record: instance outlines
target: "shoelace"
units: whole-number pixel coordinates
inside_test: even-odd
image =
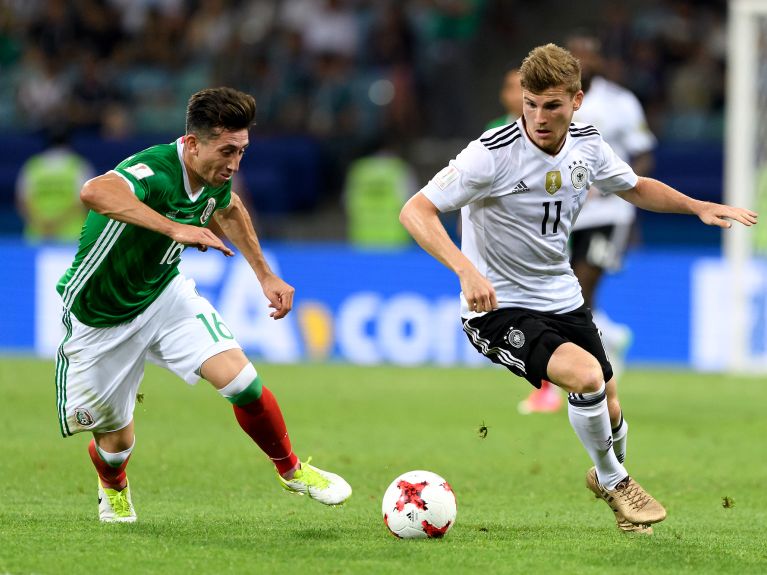
[[[311,487],[322,489],[326,489],[330,484],[329,480],[316,471],[316,470],[308,465],[313,457],[309,457],[306,462],[302,463],[301,469],[297,470],[295,476],[289,481],[297,481]]]
[[[622,498],[626,500],[634,509],[642,509],[650,500],[650,496],[640,488],[638,484],[632,480],[630,478],[627,484],[623,489],[618,490]]]
[[[117,492],[113,497],[110,493],[109,501],[115,514],[122,517],[130,515],[130,504],[127,498],[126,491],[128,490]]]

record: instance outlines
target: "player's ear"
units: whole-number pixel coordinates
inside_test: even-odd
[[[187,133],[184,138],[184,144],[191,154],[197,155],[198,151],[199,144],[199,140],[195,134],[191,133]]]
[[[577,111],[581,106],[583,101],[584,93],[581,89],[575,95],[573,101],[573,107],[574,111]]]

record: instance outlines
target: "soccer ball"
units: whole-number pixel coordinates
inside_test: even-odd
[[[453,527],[456,517],[456,498],[450,485],[445,479],[430,471],[416,470],[402,474],[391,483],[383,496],[382,511],[384,522],[392,534],[399,538],[441,538]]]

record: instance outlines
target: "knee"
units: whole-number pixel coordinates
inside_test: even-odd
[[[575,369],[572,385],[574,393],[593,393],[599,391],[605,383],[602,370],[600,365],[596,358],[591,357],[587,362]]]

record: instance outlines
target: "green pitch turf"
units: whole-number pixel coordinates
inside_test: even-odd
[[[268,462],[237,426],[228,404],[205,383],[192,388],[159,369],[148,367],[136,413],[137,443],[129,471],[139,521],[132,525],[101,525],[97,520],[96,476],[87,457],[85,433],[63,441],[57,433],[52,362],[5,358],[0,363],[0,573],[87,574],[200,573],[391,573],[402,575],[429,573],[669,573],[767,573],[767,467],[765,451],[767,380],[662,371],[631,371],[620,384],[623,406],[630,426],[627,467],[668,508],[669,516],[652,538],[625,536],[616,530],[611,511],[584,488],[584,476],[590,465],[563,412],[551,415],[518,416],[515,405],[529,391],[526,383],[499,369],[367,368],[336,365],[258,366],[263,378],[280,400],[298,454],[342,475],[354,486],[354,497],[342,508],[329,508],[282,491]],[[458,499],[457,525],[444,540],[399,541],[387,533],[381,519],[380,499],[388,483],[401,472],[419,468],[435,471],[450,480]],[[477,431],[483,423],[489,429],[484,440]]]

